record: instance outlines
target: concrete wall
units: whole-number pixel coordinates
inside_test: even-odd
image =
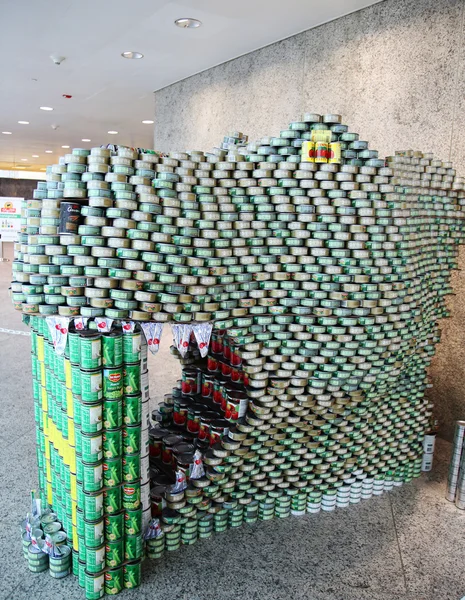
[[[218,144],[229,131],[241,130],[252,139],[276,134],[304,112],[334,112],[342,114],[346,123],[382,155],[392,154],[396,149],[411,148],[433,152],[440,158],[453,160],[460,173],[465,175],[465,92],[464,29],[465,0],[386,0],[381,3],[259,50],[155,92],[155,148],[166,151],[192,149],[207,150]],[[431,370],[434,386],[432,393],[444,436],[450,437],[455,419],[465,415],[465,279],[462,272],[457,272],[453,280],[457,294],[450,302],[453,318],[444,324],[443,341]],[[465,269],[465,250],[461,262]]]

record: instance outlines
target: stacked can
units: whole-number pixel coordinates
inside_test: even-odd
[[[423,441],[423,453],[422,458],[421,471],[426,472],[431,471],[433,464],[434,453],[435,445],[435,434],[427,433]]]
[[[447,484],[446,499],[451,502],[456,502],[456,506],[461,509],[465,509],[465,463],[463,450],[465,437],[465,421],[457,421],[456,423],[453,446],[452,455],[449,467],[448,479]]]

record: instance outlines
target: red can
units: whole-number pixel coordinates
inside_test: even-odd
[[[228,421],[233,422],[237,422],[241,417],[245,415],[247,409],[248,401],[248,397],[246,392],[238,391],[231,391],[229,389],[226,393],[226,406],[225,417]]]
[[[149,430],[149,453],[150,457],[157,458],[161,458],[162,454],[163,442],[164,437],[168,436],[170,434],[167,430],[160,428],[154,428]]]
[[[173,454],[172,450],[175,445],[182,442],[182,438],[176,435],[169,435],[163,438],[162,461],[164,464],[171,465],[173,461]]]
[[[188,409],[189,403],[181,398],[175,398],[174,403],[173,420],[174,424],[179,425],[177,426],[182,426],[186,425],[188,417]]]
[[[207,370],[212,373],[217,372],[219,367],[219,363],[218,358],[212,355],[209,355],[207,359]]]
[[[241,368],[233,367],[231,367],[231,381],[235,383],[238,383],[242,381],[243,377],[243,372]]]
[[[220,368],[221,372],[224,377],[231,377],[231,372],[232,368],[230,364],[227,362],[220,362]]]
[[[199,377],[198,370],[194,368],[190,368],[188,369],[183,369],[182,376],[181,389],[183,394],[188,395],[196,395],[200,393]]]
[[[211,423],[210,428],[210,445],[212,446],[221,440],[221,438],[229,432],[229,423],[224,419],[217,419]]]
[[[200,427],[200,418],[202,410],[194,406],[190,406],[188,410],[187,423],[187,431],[193,434],[198,434]]]
[[[230,361],[231,353],[230,343],[229,339],[226,335],[223,339],[223,355],[224,359],[229,362]]]
[[[223,339],[224,331],[222,330],[217,330],[212,332],[211,339],[211,349],[212,353],[217,355],[222,354],[223,350]]]
[[[201,394],[203,398],[213,398],[213,391],[214,383],[215,379],[214,376],[203,372],[202,377],[202,389]]]
[[[210,426],[213,421],[218,417],[217,413],[208,411],[202,414],[200,419],[199,440],[204,440],[210,442]]]
[[[163,485],[159,485],[151,489],[150,493],[151,503],[151,514],[152,518],[156,518],[162,515],[164,496],[167,486]]]
[[[221,376],[215,378],[213,385],[213,401],[215,404],[222,405],[223,403],[223,389],[227,379]]]
[[[236,345],[232,344],[230,346],[230,359],[231,365],[236,367],[242,365],[242,359],[240,353],[240,347]]]

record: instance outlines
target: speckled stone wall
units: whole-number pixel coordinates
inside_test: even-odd
[[[264,135],[274,135],[306,111],[341,113],[347,123],[383,155],[393,154],[396,149],[411,148],[434,152],[440,158],[452,160],[460,173],[465,175],[465,45],[464,26],[465,0],[387,0],[317,28],[302,33],[196,75],[155,93],[155,148],[163,151],[193,149],[207,150],[218,144],[226,133],[239,130],[256,139]],[[457,295],[450,299],[452,318],[443,323],[443,339],[430,371],[433,383],[430,395],[435,404],[443,436],[452,437],[454,419],[465,418],[465,277],[462,272],[456,272],[453,279]],[[465,270],[465,248],[461,254],[461,265]]]

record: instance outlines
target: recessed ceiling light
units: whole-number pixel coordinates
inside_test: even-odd
[[[41,105],[40,110],[47,111],[53,111],[54,109],[52,107],[42,106]]]
[[[197,28],[201,26],[202,22],[196,19],[190,18],[180,18],[175,21],[175,23],[178,27],[185,28]]]
[[[67,149],[71,148],[70,147],[69,145],[63,145],[62,148]]]
[[[38,155],[32,155],[33,158],[37,158],[40,156]]]
[[[49,150],[45,150],[45,153],[53,153],[53,151]]]
[[[19,122],[18,120],[18,124],[26,125],[30,123],[27,121],[20,120]]]
[[[91,139],[85,138],[84,138],[80,141],[85,142],[91,142]]]
[[[108,131],[108,135],[109,134],[115,135],[119,133],[116,131]]]
[[[17,167],[16,165],[16,169],[27,169],[25,168],[27,167],[18,165]]]
[[[9,131],[3,131],[2,134],[6,135],[10,135],[13,133]]]
[[[155,122],[152,120],[143,120],[142,123],[145,124],[152,124]]]
[[[139,52],[130,51],[126,51],[121,54],[121,55],[123,58],[130,59],[141,59],[145,56],[143,54]]]
[[[21,161],[27,162],[28,159],[26,158],[21,158]]]

